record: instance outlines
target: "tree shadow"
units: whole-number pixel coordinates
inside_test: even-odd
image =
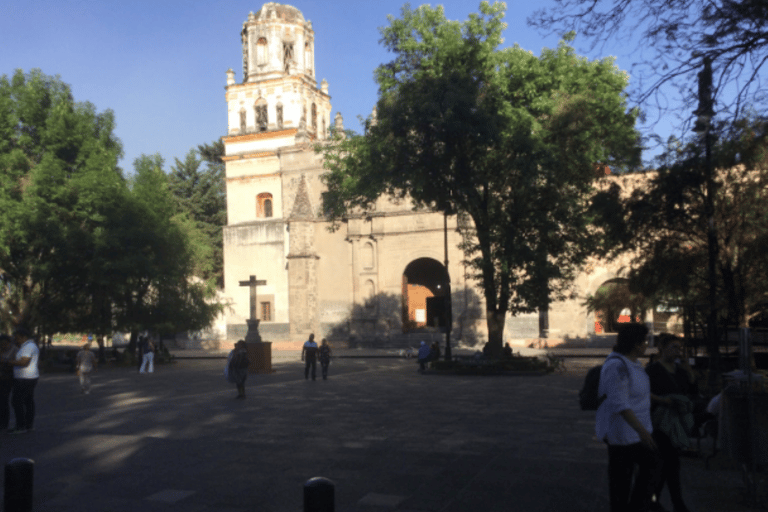
[[[433,341],[445,340],[445,327],[435,326],[417,326],[407,320],[406,305],[401,294],[379,293],[365,300],[364,304],[353,304],[347,317],[340,321],[330,324],[325,336],[330,340],[347,344],[348,348],[403,348],[410,345],[417,346],[418,340]],[[485,324],[480,296],[472,289],[463,289],[452,294],[452,320],[451,339],[454,346],[474,347],[485,342],[486,337],[482,328]]]

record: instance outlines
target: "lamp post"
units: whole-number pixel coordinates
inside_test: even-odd
[[[448,234],[447,221],[448,213],[444,211],[444,262],[447,288],[446,289],[444,314],[446,323],[445,348],[445,361],[451,361],[452,357],[450,338],[452,326],[452,310],[451,289],[450,276],[448,268],[449,263],[448,256]]]
[[[711,159],[711,120],[714,115],[712,91],[712,58],[706,54],[703,58],[703,70],[698,73],[698,88],[699,104],[697,110],[693,112],[697,117],[693,132],[703,136],[705,151],[705,181],[706,185],[705,214],[707,221],[708,262],[709,294],[709,314],[707,324],[707,332],[709,355],[709,383],[714,386],[719,366],[719,345],[717,335],[716,263],[718,254],[717,237],[714,219],[714,196],[715,192],[714,175]]]

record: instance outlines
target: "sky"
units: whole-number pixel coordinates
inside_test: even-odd
[[[117,2],[110,0],[3,0],[0,4],[0,75],[12,75],[17,68],[26,71],[39,67],[45,75],[58,76],[71,87],[75,100],[92,102],[99,113],[110,108],[116,115],[116,135],[123,144],[124,156],[119,165],[130,173],[135,159],[142,154],[160,153],[165,159],[165,170],[199,144],[209,143],[226,134],[227,106],[225,99],[226,70],[234,69],[237,83],[242,83],[242,61],[240,32],[249,12],[257,12],[265,2],[250,0],[132,0]],[[328,80],[333,114],[341,112],[346,127],[360,132],[359,116],[368,117],[379,93],[372,74],[377,65],[393,60],[379,42],[379,28],[388,24],[387,15],[399,16],[403,0],[295,0],[290,4],[302,11],[304,18],[312,22],[315,33],[315,77]],[[538,55],[544,47],[557,47],[559,36],[544,37],[525,23],[534,10],[551,4],[548,0],[507,3],[505,46],[516,44]],[[477,12],[480,1],[446,0],[432,5],[443,4],[448,20],[466,20],[470,12]],[[626,48],[602,48],[600,53],[589,54],[577,37],[576,48],[583,55],[593,59],[615,54],[619,67],[628,70],[632,64]]]

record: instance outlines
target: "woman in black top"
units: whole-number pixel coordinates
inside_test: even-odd
[[[682,342],[678,337],[664,332],[656,338],[660,357],[645,369],[650,379],[652,402],[652,411],[661,406],[672,406],[672,400],[668,395],[683,395],[688,396],[696,394],[696,378],[686,359],[682,354]],[[656,486],[656,498],[661,495],[665,482],[668,486],[675,512],[687,512],[688,510],[682,498],[680,479],[680,461],[679,452],[668,436],[654,425],[653,437],[657,445],[662,462]],[[654,510],[663,510],[657,501]]]

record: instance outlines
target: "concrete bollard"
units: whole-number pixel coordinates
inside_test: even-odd
[[[32,512],[33,506],[33,480],[34,460],[23,458],[15,458],[6,464],[5,469],[4,500],[4,512]]]
[[[335,508],[334,503],[334,494],[335,484],[329,479],[322,477],[314,477],[305,482],[304,487],[304,512],[334,512]]]

